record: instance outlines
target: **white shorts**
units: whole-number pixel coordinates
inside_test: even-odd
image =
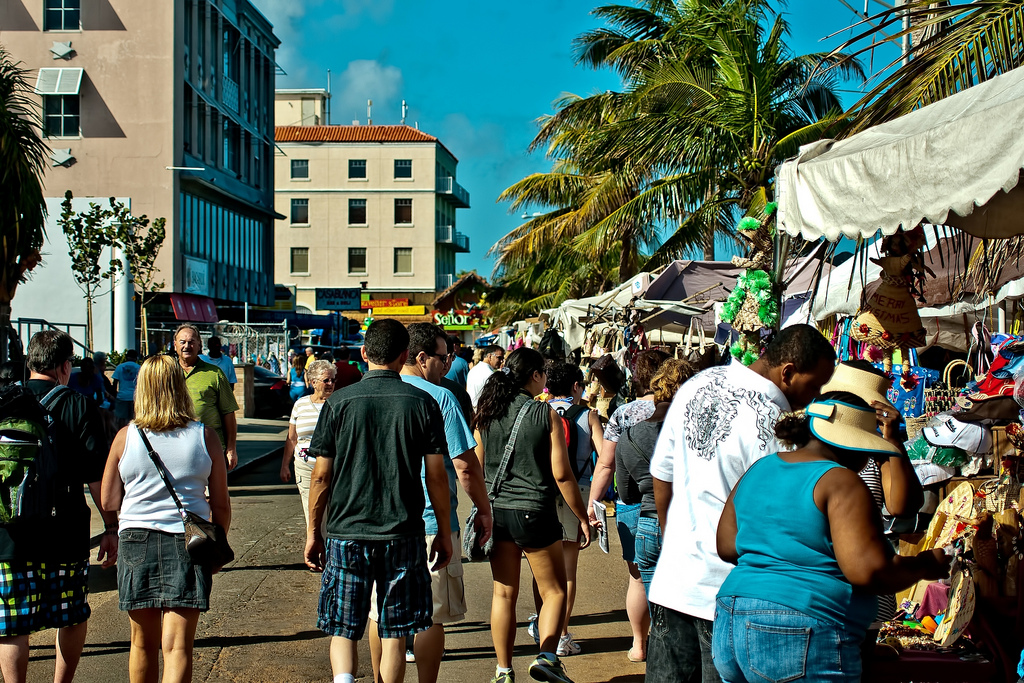
[[[464,619],[467,611],[464,581],[464,570],[461,559],[461,548],[460,531],[452,532],[452,541],[453,557],[449,565],[438,571],[430,571],[432,600],[432,619],[434,624],[454,623]],[[377,607],[376,589],[375,585],[371,592],[369,619],[376,622],[380,619]],[[429,563],[430,548],[435,536],[428,534],[425,538]]]
[[[558,495],[556,502],[556,508],[559,520],[563,529],[563,536],[562,540],[565,542],[582,542],[580,527],[580,522],[562,496]],[[581,496],[585,507],[589,500],[590,492],[590,486],[589,482],[585,484],[578,484]]]

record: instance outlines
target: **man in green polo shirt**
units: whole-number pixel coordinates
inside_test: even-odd
[[[190,324],[181,324],[175,332],[174,345],[179,362],[185,374],[186,384],[195,407],[197,419],[217,432],[225,452],[228,470],[232,470],[237,464],[236,439],[237,427],[235,412],[238,408],[232,388],[223,372],[219,367],[201,360],[198,355],[202,347],[199,329]]]

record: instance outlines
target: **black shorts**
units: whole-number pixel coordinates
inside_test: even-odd
[[[521,548],[543,548],[562,540],[563,529],[555,508],[548,511],[533,511],[493,508],[493,536],[496,541],[511,541]]]

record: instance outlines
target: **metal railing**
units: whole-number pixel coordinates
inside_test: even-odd
[[[453,274],[436,274],[436,291],[440,292],[445,290],[453,285],[455,278]]]
[[[461,205],[465,208],[469,208],[470,204],[470,200],[469,193],[450,176],[441,176],[436,179],[436,192],[451,197],[456,203]]]
[[[463,233],[456,231],[455,234],[455,241],[454,243],[457,251],[468,252],[470,251],[469,242],[469,237]]]
[[[222,97],[225,104],[235,112],[239,112],[239,99],[240,87],[238,83],[227,76],[223,74],[222,79]]]
[[[92,352],[86,345],[78,340],[71,329],[80,330],[80,334],[85,337],[87,333],[87,325],[83,323],[52,323],[44,319],[28,318],[20,318],[12,321],[12,327],[16,329],[19,337],[26,346],[31,337],[37,332],[49,329],[63,331],[71,337],[74,347],[81,352],[82,357],[91,356]]]
[[[465,252],[469,252],[469,240],[468,236],[456,230],[450,225],[438,225],[436,228],[436,242],[442,244],[446,244],[455,245],[456,251]]]

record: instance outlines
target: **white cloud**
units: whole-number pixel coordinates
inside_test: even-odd
[[[349,63],[346,69],[333,80],[332,97],[332,123],[348,124],[355,118],[366,124],[366,108],[367,100],[373,100],[373,118],[379,123],[397,123],[400,119],[401,94],[403,89],[403,79],[401,70],[394,66],[386,66],[375,60],[357,60]]]
[[[301,50],[306,43],[301,25],[308,14],[311,20],[328,25],[334,30],[352,28],[364,14],[378,24],[388,19],[394,10],[394,0],[313,0],[252,0],[274,26],[274,32],[281,42],[275,59],[288,75],[280,78],[277,85],[287,87],[319,87],[326,73],[311,76],[317,83],[309,83],[310,73],[323,70],[318,67],[311,68],[311,59]]]

